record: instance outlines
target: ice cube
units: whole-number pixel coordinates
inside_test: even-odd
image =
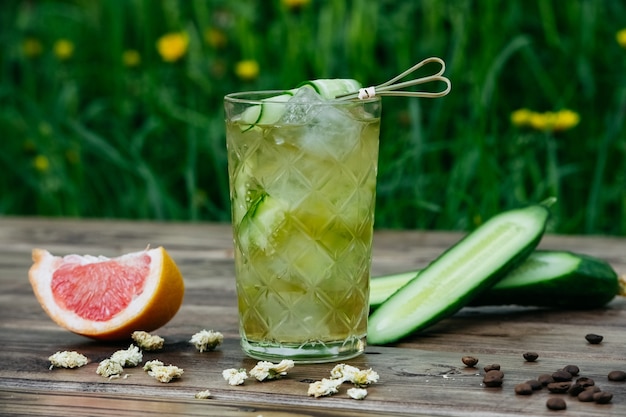
[[[318,104],[323,103],[323,98],[316,93],[313,89],[307,87],[303,87],[298,89],[291,99],[286,104],[286,109],[279,123],[284,124],[306,124],[314,117],[320,107]]]
[[[337,159],[341,159],[353,150],[359,141],[362,124],[354,119],[346,108],[333,106],[317,105],[318,110],[305,127],[300,139],[301,146],[314,154],[323,155],[330,155]]]
[[[286,104],[286,109],[278,124],[289,129],[274,132],[274,141],[278,144],[290,143],[310,154],[327,158],[331,157],[340,160],[353,150],[360,139],[360,134],[362,127],[362,123],[356,120],[348,108],[351,104],[346,101],[328,101],[319,96],[312,88],[302,87],[296,91],[294,95]]]

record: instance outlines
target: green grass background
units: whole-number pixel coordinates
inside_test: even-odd
[[[499,211],[557,196],[550,230],[559,233],[626,235],[626,51],[616,40],[616,33],[626,26],[626,3],[620,0],[507,0],[335,1],[312,0],[298,9],[278,0],[129,0],[7,1],[0,3],[0,214],[124,218],[228,222],[229,212],[222,97],[232,91],[286,88],[312,78],[356,78],[366,85],[379,84],[428,56],[443,57],[454,89],[447,97],[436,100],[384,97],[376,222],[377,228],[471,229]],[[573,110],[581,116],[579,125],[565,132],[549,133],[518,128],[510,123],[510,113],[520,108],[542,111]],[[185,31],[191,40],[185,57],[174,63],[163,62],[154,45],[159,37],[171,31]],[[259,77],[251,81],[240,80],[233,71],[237,61],[255,59],[260,67]],[[76,46],[70,59],[61,62],[52,52],[52,44],[63,37]],[[44,50],[35,58],[22,54],[23,40],[32,37],[40,40]],[[226,47],[213,47],[204,40],[205,31],[212,28],[226,34]],[[140,52],[140,66],[127,68],[120,58],[127,48]],[[35,161],[43,155],[50,164],[44,169]]]

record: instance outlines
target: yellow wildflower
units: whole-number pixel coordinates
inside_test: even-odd
[[[169,33],[159,38],[156,45],[158,53],[159,53],[164,61],[169,62],[175,62],[184,56],[188,48],[189,39],[186,33],[182,32],[172,32],[174,33]]]
[[[563,109],[556,113],[556,116],[553,123],[553,131],[561,131],[570,129],[579,124],[580,118],[579,114],[571,110]]]
[[[224,32],[216,28],[208,28],[204,33],[204,39],[207,44],[213,48],[217,49],[222,48],[227,45],[227,38]]]
[[[551,130],[550,128],[551,120],[553,117],[553,112],[546,112],[542,113],[536,112],[532,112],[529,119],[529,126],[536,130],[543,131]]]
[[[131,49],[127,50],[125,50],[122,55],[122,60],[123,64],[127,67],[135,67],[139,65],[141,61],[141,58],[139,52],[135,50]]]
[[[527,109],[523,108],[515,111],[511,115],[511,121],[515,126],[522,127],[530,125],[530,120],[533,114],[533,112]]]
[[[245,81],[250,81],[255,79],[259,74],[260,70],[258,62],[254,60],[242,60],[237,63],[235,67],[235,74],[241,79]]]
[[[50,164],[48,157],[40,154],[35,157],[33,161],[33,165],[37,171],[41,172],[45,172],[49,170]]]
[[[571,110],[565,109],[555,112],[543,112],[543,113],[531,111],[527,109],[521,109],[514,111],[511,115],[511,121],[515,126],[522,127],[526,127],[527,126],[540,131],[561,131],[570,129],[576,126],[580,120],[579,114]]]
[[[70,41],[66,39],[59,39],[54,43],[53,48],[54,53],[58,59],[62,60],[66,60],[70,58],[73,54],[74,50],[74,44]]]
[[[566,109],[556,112],[545,112],[541,113],[535,112],[530,112],[527,124],[535,130],[544,131],[562,131],[570,129],[576,126],[580,120],[579,114],[571,110]]]
[[[626,28],[618,31],[616,35],[616,39],[619,45],[623,47],[624,48],[626,48]]]
[[[282,0],[282,4],[289,9],[293,10],[297,10],[302,8],[306,6],[310,3],[310,0]]]
[[[23,54],[27,57],[35,57],[40,55],[43,51],[43,46],[40,40],[32,37],[24,39],[22,46],[22,50]]]

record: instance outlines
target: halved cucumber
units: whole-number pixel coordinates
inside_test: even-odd
[[[518,305],[576,309],[583,309],[601,307],[613,299],[621,290],[617,274],[607,262],[591,256],[564,251],[551,251],[539,250],[530,254],[528,258],[491,287],[468,303],[473,306],[488,305],[503,305],[514,304]],[[419,274],[419,270],[372,278],[370,286],[370,308],[375,309],[397,290]]]
[[[620,285],[617,273],[607,262],[590,256],[563,251],[536,251],[521,265],[496,284],[489,290],[471,301],[470,305],[500,305],[513,304],[578,309],[584,309],[601,307],[613,299],[616,295],[620,294]]]
[[[493,217],[461,240],[437,258],[419,274],[419,279],[414,278],[385,301],[370,316],[367,339],[369,344],[384,344],[394,342],[455,313],[481,292],[488,288],[527,257],[536,247],[544,232],[549,213],[548,209],[543,205],[533,205],[525,208],[507,211]]]

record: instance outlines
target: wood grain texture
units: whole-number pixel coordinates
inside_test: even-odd
[[[345,385],[336,396],[316,399],[307,396],[308,383],[328,376],[332,364],[296,366],[284,380],[260,383],[250,380],[243,386],[227,386],[220,373],[226,368],[252,368],[257,362],[244,356],[239,347],[231,233],[229,225],[23,218],[1,218],[0,223],[0,415],[107,415],[130,416],[142,415],[273,416],[361,415],[366,416],[401,415],[465,416],[556,415],[544,406],[549,394],[544,390],[527,397],[516,396],[513,385],[574,363],[580,367],[582,375],[593,377],[602,388],[615,394],[611,405],[581,403],[565,395],[569,408],[559,416],[626,416],[626,383],[610,382],[606,376],[612,369],[626,370],[626,300],[616,299],[605,308],[587,311],[563,311],[512,306],[465,308],[453,317],[393,346],[369,346],[364,355],[348,362],[362,368],[372,368],[380,374],[380,382],[370,388],[368,397],[361,402],[347,398]],[[140,367],[127,369],[128,378],[108,380],[95,374],[98,363],[116,350],[127,348],[130,342],[101,343],[70,333],[56,326],[45,314],[34,297],[27,278],[31,249],[38,246],[59,255],[74,253],[115,256],[148,246],[165,246],[185,276],[186,290],[184,304],[174,319],[156,332],[167,340],[163,352],[144,352],[144,360],[158,359],[184,368],[182,379],[165,385],[148,376]],[[457,233],[402,231],[378,231],[375,235],[373,274],[378,275],[423,267],[462,236]],[[540,244],[542,248],[571,250],[607,259],[620,274],[626,274],[626,239],[602,237],[546,236]],[[73,370],[49,369],[48,356],[60,350],[78,350],[91,360],[85,367]],[[225,342],[216,352],[199,353],[188,341],[192,334],[204,328],[218,330],[225,334]],[[498,362],[506,374],[502,388],[482,387],[482,366]],[[467,353],[480,358],[478,369],[467,369],[460,360]],[[603,334],[604,343],[590,346],[583,337],[587,333]],[[522,353],[535,350],[540,356],[536,363],[525,362]],[[209,389],[213,398],[202,400],[193,398],[198,391]]]

